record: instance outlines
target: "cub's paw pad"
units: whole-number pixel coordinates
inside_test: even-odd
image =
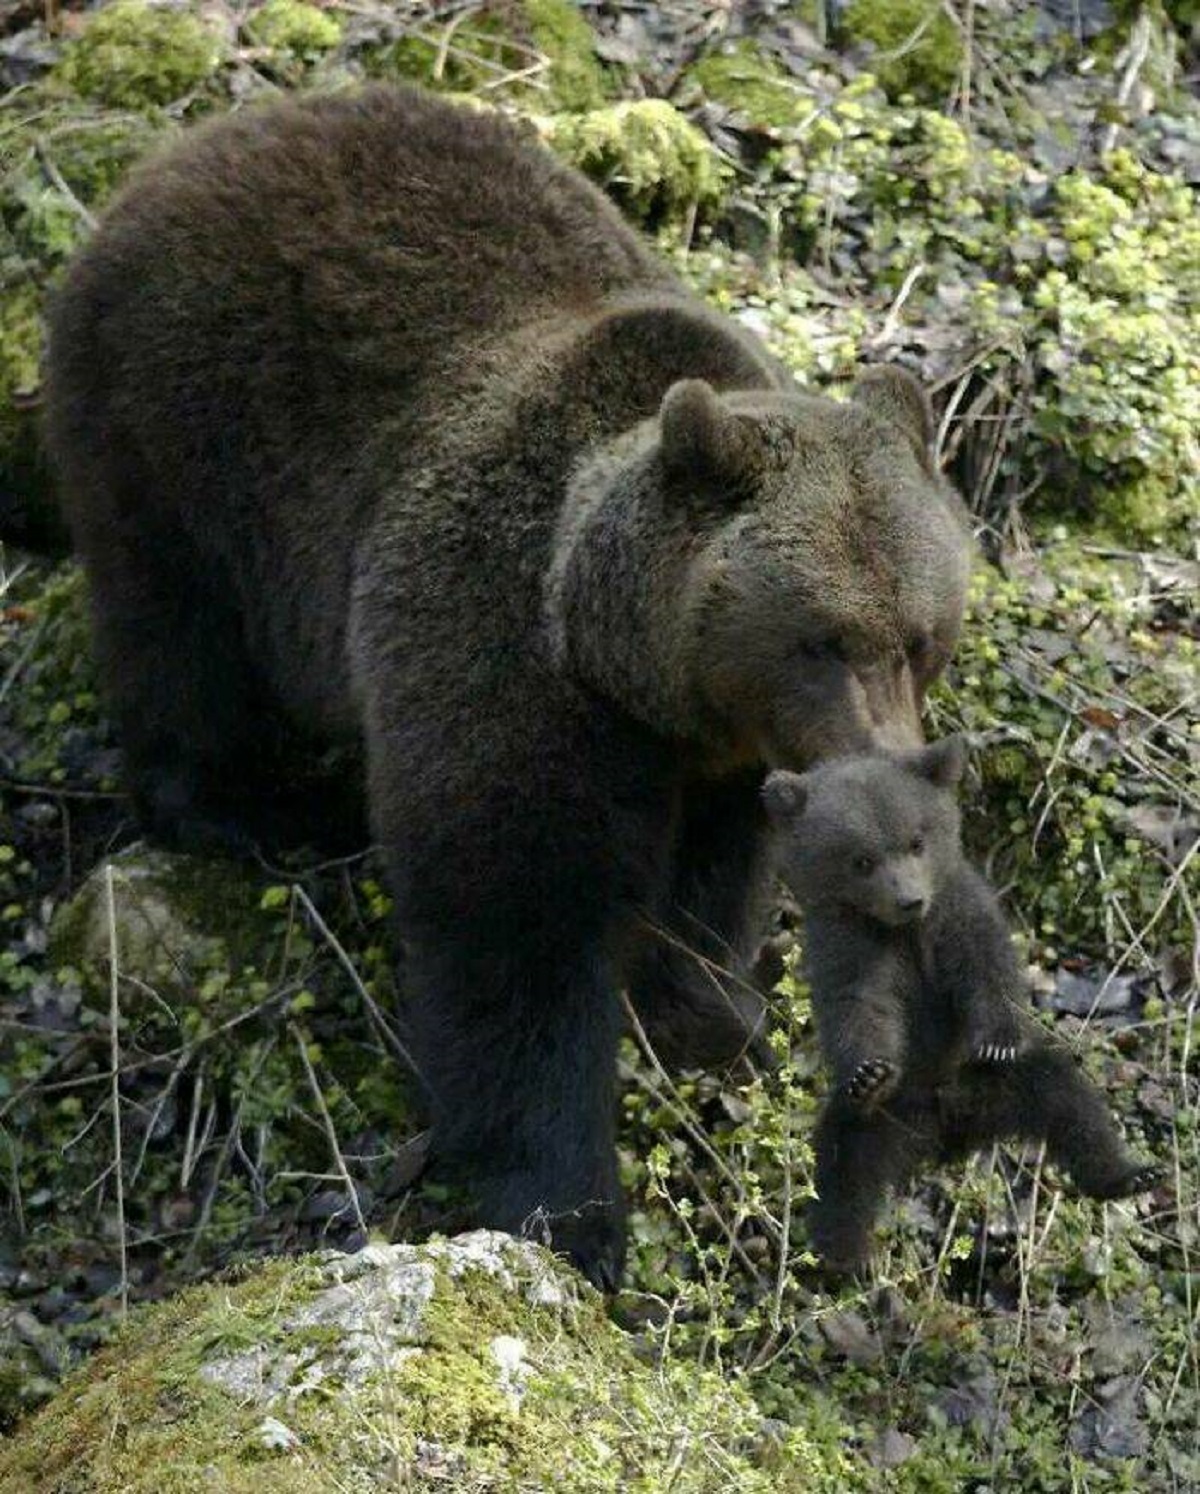
[[[844,1087],[844,1096],[856,1104],[867,1104],[880,1099],[894,1088],[898,1075],[897,1066],[888,1061],[880,1059],[869,1059],[860,1063]]]

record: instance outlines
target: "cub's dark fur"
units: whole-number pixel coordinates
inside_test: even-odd
[[[201,837],[325,807],[322,794],[295,795],[297,751],[362,750],[370,821],[387,862],[404,944],[407,1011],[433,1114],[436,1157],[471,1185],[483,1223],[518,1230],[535,1219],[599,1281],[615,1280],[624,1241],[613,1143],[615,1054],[625,987],[672,1056],[730,1058],[748,1039],[744,978],[763,866],[762,768],[918,737],[919,699],[952,648],[962,615],[967,549],[955,502],[930,467],[928,403],[900,372],[865,374],[845,404],[804,394],[749,334],[689,296],[592,186],[502,119],[406,91],[380,89],[249,110],[198,129],[135,176],[67,277],[52,314],[48,425],[73,538],[89,572],[98,650],[138,806],[159,833]]]
[[[1003,1138],[1040,1140],[1083,1192],[1098,1198],[1122,1197],[1150,1186],[1157,1171],[1127,1152],[1101,1094],[1029,1012],[1026,988],[996,896],[963,859],[954,791],[965,761],[962,740],[951,738],[916,753],[848,758],[805,774],[773,773],[763,793],[779,835],[779,871],[805,909],[805,956],[819,1038],[832,1071],[833,1089],[817,1128],[814,1238],[819,1251],[836,1267],[853,1267],[864,1259],[887,1189],[902,1185],[924,1163],[961,1157]]]

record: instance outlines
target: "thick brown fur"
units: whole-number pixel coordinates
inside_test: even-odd
[[[956,501],[929,471],[925,396],[900,372],[877,373],[844,404],[803,394],[749,334],[693,299],[589,184],[495,114],[460,109],[412,91],[378,89],[251,110],[201,128],[135,176],[69,274],[52,313],[49,432],[73,537],[89,572],[99,652],[139,808],[159,833],[196,838],[260,833],[324,802],[295,792],[297,751],[362,750],[370,821],[387,861],[405,948],[406,994],[441,1160],[472,1186],[482,1222],[518,1230],[537,1221],[600,1282],[616,1279],[623,1241],[613,1142],[615,1053],[624,985],[671,1056],[727,1057],[747,1039],[744,971],[762,874],[764,767],[918,736],[918,701],[952,646],[961,620],[967,549]]]
[[[1158,1171],[1127,1151],[1102,1095],[1031,1014],[1025,983],[997,898],[963,858],[954,790],[964,765],[962,739],[949,738],[919,752],[845,758],[800,776],[783,770],[768,777],[763,794],[776,831],[775,866],[804,907],[805,960],[819,1036],[834,1086],[818,1123],[812,1232],[817,1249],[836,1269],[854,1269],[869,1255],[873,1227],[889,1190],[901,1187],[923,1167],[962,1157],[1002,1139],[1041,1141],[1082,1191],[1100,1199],[1124,1196],[1150,1187]]]

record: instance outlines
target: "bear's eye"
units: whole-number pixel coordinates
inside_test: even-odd
[[[924,836],[918,833],[911,838],[909,845],[909,851],[914,854],[919,854],[924,850],[925,842]]]
[[[875,869],[876,863],[875,857],[861,852],[853,857],[853,866],[855,871],[864,875],[871,873]]]

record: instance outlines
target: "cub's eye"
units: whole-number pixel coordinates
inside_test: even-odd
[[[914,854],[919,854],[923,851],[925,844],[924,836],[920,834],[916,834],[911,839],[909,845],[910,852]]]
[[[876,863],[875,858],[867,854],[859,854],[854,857],[852,862],[854,870],[860,874],[865,875],[869,874],[875,869]]]
[[[845,659],[845,648],[838,638],[828,638],[823,640],[806,642],[800,646],[800,653],[811,659],[826,661],[841,660]]]

